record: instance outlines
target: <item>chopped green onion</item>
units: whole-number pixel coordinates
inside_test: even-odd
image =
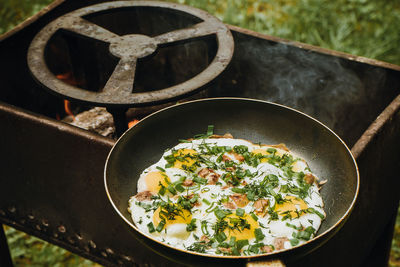
[[[246,190],[243,188],[239,188],[233,187],[235,188],[231,188],[231,191],[235,193],[245,193]]]
[[[265,237],[265,235],[263,233],[261,228],[256,228],[254,231],[255,237],[257,241],[260,241],[264,239]]]
[[[155,230],[154,226],[152,222],[151,222],[147,224],[148,229],[150,233],[156,232],[155,231]]]
[[[245,210],[241,208],[237,208],[239,209],[236,209],[236,215],[240,217],[244,216],[245,212]]]
[[[214,125],[208,125],[207,131],[207,135],[209,136],[213,135],[214,127]]]
[[[165,225],[166,221],[164,219],[162,220],[161,220],[156,229],[157,232],[161,232]]]
[[[221,219],[225,218],[227,214],[226,213],[226,212],[220,209],[215,209],[214,212],[215,216],[219,219],[221,220]]]
[[[169,184],[167,188],[169,192],[171,192],[174,196],[176,194],[176,190],[175,189],[172,185],[173,184]]]
[[[208,205],[212,204],[206,199],[202,199],[202,203],[203,202]]]
[[[176,190],[182,193],[183,191],[184,193],[185,189],[182,185],[182,183],[178,183],[175,187]]]
[[[290,239],[290,242],[292,246],[295,246],[299,244],[299,240],[296,238],[292,238],[294,239]]]
[[[216,236],[215,234],[215,239],[220,243],[226,240],[227,238],[227,237],[224,232],[222,232],[218,233]]]
[[[236,241],[236,246],[238,250],[239,250],[245,246],[249,244],[249,243],[248,239],[244,239]]]
[[[207,184],[208,180],[204,178],[198,177],[197,176],[193,178],[193,181],[199,184],[203,184],[203,185]]]
[[[256,221],[258,221],[258,215],[257,217],[254,213],[250,213],[251,217]]]

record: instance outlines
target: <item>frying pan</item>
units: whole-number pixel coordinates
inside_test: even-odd
[[[335,234],[345,222],[353,207],[357,197],[359,186],[359,174],[355,160],[347,146],[335,133],[318,121],[303,113],[281,105],[259,100],[239,98],[213,98],[194,101],[176,105],[156,112],[145,118],[122,135],[109,153],[105,167],[105,185],[107,194],[112,205],[121,218],[132,228],[139,240],[156,252],[182,264],[234,264],[244,265],[249,261],[260,260],[281,259],[286,262],[290,262],[309,253],[320,246]],[[326,217],[314,238],[301,245],[295,247],[257,256],[221,256],[207,255],[175,249],[157,241],[150,236],[141,233],[132,221],[128,209],[128,201],[131,196],[136,194],[138,177],[144,169],[160,159],[164,151],[176,145],[179,139],[190,138],[197,134],[206,132],[208,125],[214,125],[214,133],[222,135],[229,132],[235,137],[265,144],[273,144],[284,143],[293,152],[306,160],[313,172],[319,177],[328,182],[321,188],[321,194],[325,205]]]

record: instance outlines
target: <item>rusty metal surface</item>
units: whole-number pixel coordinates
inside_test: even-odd
[[[216,18],[201,10],[186,6],[164,2],[142,1],[116,1],[86,7],[61,16],[49,24],[36,35],[31,44],[28,53],[28,66],[35,77],[43,86],[61,96],[78,101],[101,106],[131,106],[149,104],[163,101],[187,94],[200,88],[215,78],[226,68],[232,56],[234,44],[233,39],[228,28]],[[104,42],[109,43],[109,52],[120,60],[101,92],[94,92],[81,89],[66,83],[56,78],[54,74],[49,69],[45,61],[45,48],[50,38],[61,28],[68,31]],[[186,81],[167,88],[150,92],[137,93],[133,92],[137,60],[155,52],[158,46],[175,43],[184,40],[202,37],[209,35],[216,35],[218,46],[217,53],[208,67],[194,77]],[[106,29],[83,18],[86,15],[98,12],[133,7],[142,7],[165,8],[174,11],[182,11],[201,19],[202,21],[190,27],[161,34],[153,37],[137,34],[118,35]]]

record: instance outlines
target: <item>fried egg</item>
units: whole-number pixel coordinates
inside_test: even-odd
[[[146,235],[175,248],[200,253],[229,256],[262,254],[293,247],[308,241],[316,234],[325,216],[322,198],[319,192],[318,177],[312,173],[305,160],[293,154],[284,144],[272,145],[255,144],[247,140],[230,138],[230,136],[207,136],[202,138],[186,140],[165,151],[160,160],[144,170],[138,179],[137,194],[129,199],[129,209],[134,224]]]

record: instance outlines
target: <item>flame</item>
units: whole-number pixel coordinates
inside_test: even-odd
[[[131,128],[132,127],[140,121],[137,119],[135,119],[129,122],[128,123],[128,128]]]
[[[75,117],[72,111],[71,112],[71,108],[70,101],[66,100],[64,100],[64,109],[67,115],[70,115],[73,119],[74,121],[75,119]]]
[[[72,73],[73,72],[67,72],[65,73],[58,74],[57,73],[56,78],[65,82],[71,85],[80,85],[80,84],[75,78]]]

